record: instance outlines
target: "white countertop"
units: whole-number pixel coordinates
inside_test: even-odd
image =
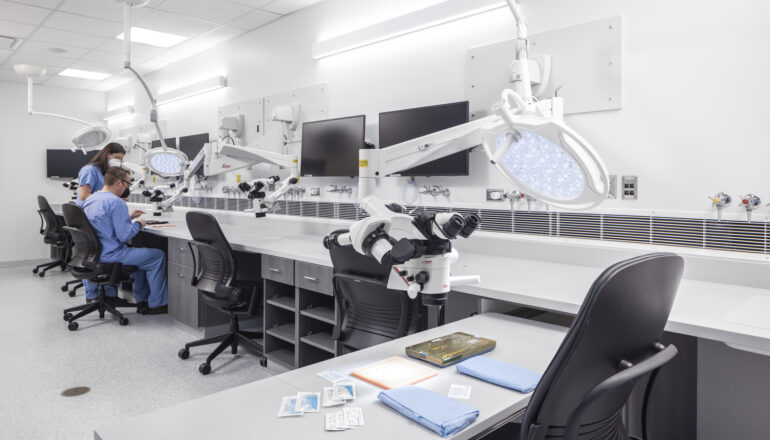
[[[493,254],[465,252],[460,249],[460,259],[452,267],[453,275],[481,275],[481,285],[456,287],[456,291],[562,313],[576,314],[590,286],[603,269],[595,266],[559,263],[504,255],[498,250]],[[747,305],[765,300],[770,304],[770,288],[687,279],[682,281],[666,330],[678,333],[725,342],[734,347],[770,355],[770,319],[764,320],[743,312]],[[254,219],[252,215],[236,214],[220,222],[223,230],[234,249],[283,257],[331,267],[328,251],[322,245],[322,237],[331,230],[345,227],[345,221],[315,221],[270,215],[265,219]],[[186,209],[162,217],[175,227],[147,228],[152,232],[160,235],[185,239],[191,239],[183,219]],[[764,312],[770,316],[770,308]]]

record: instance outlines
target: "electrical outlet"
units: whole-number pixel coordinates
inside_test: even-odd
[[[486,200],[489,201],[503,201],[504,199],[504,190],[502,189],[487,189],[486,192]]]
[[[608,199],[617,199],[617,175],[610,175],[609,178],[609,192],[607,198]]]
[[[622,193],[622,200],[638,200],[638,176],[622,176],[622,185],[621,189]]]
[[[313,196],[320,196],[320,188],[310,188],[310,195]]]

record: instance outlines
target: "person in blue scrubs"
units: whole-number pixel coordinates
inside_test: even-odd
[[[134,280],[133,289],[138,312],[144,314],[166,314],[168,296],[165,254],[161,249],[128,247],[126,243],[147,225],[143,219],[132,222],[142,215],[143,211],[135,211],[129,214],[128,207],[123,199],[127,198],[131,184],[129,173],[123,168],[109,168],[104,176],[104,186],[101,191],[92,194],[83,202],[83,210],[101,242],[102,250],[100,261],[109,263],[118,262],[139,268],[131,274]]]
[[[78,195],[77,204],[82,206],[84,201],[94,193],[102,190],[104,183],[104,175],[110,167],[121,165],[126,152],[123,146],[117,142],[112,142],[103,147],[92,159],[91,161],[80,169],[78,176]],[[98,286],[85,280],[84,283],[85,294],[87,301],[94,301],[98,295]],[[105,294],[109,300],[120,302],[116,286],[109,285],[105,287]]]
[[[120,167],[126,152],[124,148],[120,143],[112,142],[103,147],[92,159],[91,161],[80,169],[78,176],[78,198],[77,203],[82,206],[83,202],[91,195],[101,190],[104,185],[104,175],[110,167]]]

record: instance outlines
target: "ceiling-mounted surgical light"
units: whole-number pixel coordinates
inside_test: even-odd
[[[166,92],[158,95],[157,100],[157,105],[161,105],[186,98],[222,88],[227,86],[227,80],[225,76],[216,76],[199,82]]]
[[[447,23],[505,7],[507,2],[501,0],[448,0],[441,3],[342,35],[326,40],[315,43],[313,47],[313,58],[319,59],[367,46]]]
[[[182,176],[189,162],[185,153],[179,150],[171,148],[166,149],[160,148],[152,148],[145,155],[144,162],[145,166],[153,173],[165,178]]]
[[[102,119],[106,121],[134,114],[134,107],[130,105],[120,107],[109,111],[103,115]]]

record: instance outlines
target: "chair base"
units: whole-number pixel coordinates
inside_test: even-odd
[[[187,359],[189,356],[189,349],[193,347],[219,343],[212,353],[207,357],[206,361],[199,366],[199,372],[205,376],[211,372],[211,362],[229,346],[232,354],[237,354],[239,345],[242,345],[255,351],[260,358],[260,363],[263,367],[267,365],[267,360],[264,356],[264,347],[252,339],[264,337],[262,332],[242,331],[239,328],[239,319],[237,315],[231,313],[230,326],[230,331],[226,333],[212,337],[201,339],[185,344],[185,347],[179,351],[178,356],[182,359]]]
[[[59,260],[55,260],[57,261],[52,261],[47,263],[39,264],[32,270],[33,274],[38,274],[39,277],[44,277],[46,272],[51,269],[55,267],[60,267],[62,271],[66,269],[66,262]]]
[[[70,308],[64,310],[64,320],[68,322],[68,329],[72,331],[77,330],[78,326],[76,320],[93,312],[98,312],[100,318],[104,318],[106,312],[118,318],[120,326],[128,325],[128,319],[124,317],[122,313],[117,310],[118,307],[136,307],[136,303],[127,303],[119,305],[112,305],[108,303],[105,293],[104,285],[100,283],[97,300],[93,302]]]

